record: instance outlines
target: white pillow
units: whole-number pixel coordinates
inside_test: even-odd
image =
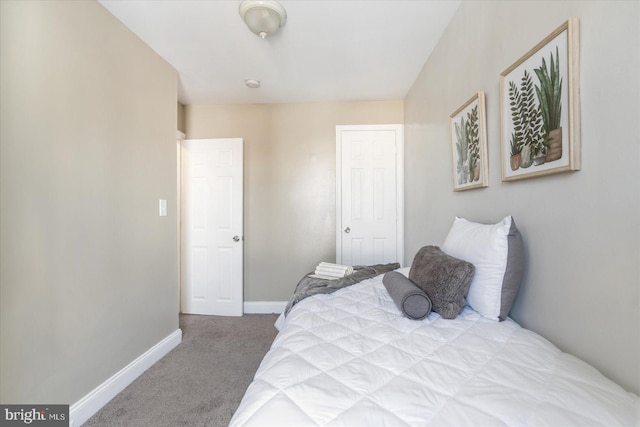
[[[485,317],[495,320],[506,320],[519,289],[524,267],[524,254],[522,238],[511,215],[496,224],[490,225],[475,223],[462,218],[456,217],[452,226],[442,246],[442,250],[449,255],[472,263],[475,267],[475,274],[472,280],[467,298],[468,305]]]

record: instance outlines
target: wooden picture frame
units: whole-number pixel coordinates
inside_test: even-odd
[[[482,91],[473,96],[450,116],[453,181],[453,191],[460,191],[484,187],[488,187],[488,167],[485,98]]]
[[[566,21],[500,75],[501,129],[502,182],[547,175],[562,172],[579,170],[581,166],[580,147],[579,51],[579,26],[577,17]]]

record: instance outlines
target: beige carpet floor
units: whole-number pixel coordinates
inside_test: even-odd
[[[262,359],[268,350],[277,333],[274,323],[278,315],[247,315],[239,317],[180,315],[180,324],[183,334],[182,343],[144,373],[84,424],[85,427],[120,426],[132,427],[195,426],[227,426],[233,414],[237,408]]]

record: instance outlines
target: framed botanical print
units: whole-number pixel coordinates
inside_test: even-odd
[[[453,178],[453,191],[460,191],[488,186],[488,171],[485,102],[484,92],[478,92],[452,114],[450,118]]]
[[[578,19],[574,18],[564,23],[502,73],[500,77],[502,180],[508,181],[580,169],[580,124],[578,36]]]

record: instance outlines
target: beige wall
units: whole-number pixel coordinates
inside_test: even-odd
[[[409,261],[422,245],[442,243],[454,216],[459,215],[478,221],[494,222],[511,213],[522,231],[526,243],[528,266],[512,316],[524,326],[537,331],[564,350],[583,358],[629,390],[640,392],[640,186],[638,121],[640,117],[640,18],[638,2],[569,1],[565,2],[464,2],[405,100],[406,176],[406,254]],[[501,183],[500,158],[499,74],[567,19],[574,16],[580,18],[582,122],[582,171],[508,183]],[[452,191],[449,115],[477,91],[486,91],[490,184],[487,189],[456,193]]]
[[[187,138],[243,137],[245,142],[245,222],[244,288],[246,301],[285,301],[289,299],[299,279],[321,261],[335,262],[335,126],[354,124],[394,124],[403,122],[403,101],[380,102],[240,105],[187,105],[185,109]]]
[[[1,1],[0,6],[1,163],[0,402],[5,403],[61,403],[72,404],[178,328],[178,282],[175,211],[165,218],[158,217],[158,199],[167,198],[171,207],[176,204],[176,72],[95,1]]]

